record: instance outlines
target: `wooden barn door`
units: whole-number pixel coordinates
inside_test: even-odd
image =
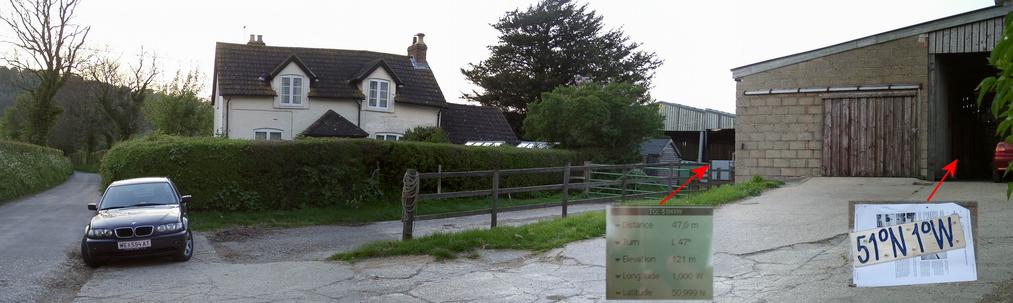
[[[916,177],[914,157],[916,150],[915,140],[916,110],[915,96],[878,96],[876,97],[849,97],[824,99],[824,121],[821,170],[823,176]]]

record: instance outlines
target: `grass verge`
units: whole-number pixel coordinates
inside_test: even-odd
[[[432,255],[438,260],[455,258],[457,254],[471,252],[477,249],[519,249],[539,251],[560,247],[567,243],[602,236],[605,231],[605,212],[590,212],[563,218],[543,221],[521,226],[505,226],[488,229],[472,230],[454,233],[438,233],[406,241],[380,241],[367,244],[353,251],[334,255],[329,259],[351,261],[365,258],[402,255]]]
[[[437,233],[406,241],[380,241],[369,243],[349,252],[334,254],[330,260],[355,261],[367,258],[403,255],[431,255],[438,260],[451,259],[462,253],[473,256],[476,249],[521,249],[541,251],[562,246],[570,242],[603,236],[605,232],[605,212],[590,212],[563,218],[553,219],[516,227],[504,226],[488,229],[472,230],[454,233]],[[720,186],[695,194],[668,202],[668,206],[691,205],[717,205],[760,194],[765,190],[783,185],[781,181],[769,180],[755,177],[748,182]],[[626,202],[624,205],[657,205],[659,199],[645,199]]]
[[[17,142],[0,140],[0,203],[45,190],[62,183],[73,173],[72,166],[69,159],[63,156],[62,151],[46,147]]]

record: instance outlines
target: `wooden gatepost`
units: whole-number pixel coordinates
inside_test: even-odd
[[[401,220],[403,224],[402,240],[407,240],[412,239],[414,223],[416,215],[416,204],[419,191],[419,186],[420,182],[419,173],[413,169],[406,170],[403,180],[402,201],[403,212]]]

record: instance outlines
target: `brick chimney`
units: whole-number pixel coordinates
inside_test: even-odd
[[[427,50],[427,46],[424,42],[425,33],[419,33],[413,37],[413,41],[411,45],[407,48],[407,54],[411,59],[416,68],[428,68],[428,64],[426,58]]]
[[[267,45],[263,42],[262,35],[255,35],[251,34],[248,42],[247,44],[249,45],[264,46]]]

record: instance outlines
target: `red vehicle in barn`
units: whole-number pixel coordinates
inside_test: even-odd
[[[993,168],[992,169],[992,178],[994,182],[1000,182],[1004,179],[1004,175],[1009,164],[1013,159],[1013,143],[1008,143],[1004,141],[999,141],[996,145],[992,161]]]

